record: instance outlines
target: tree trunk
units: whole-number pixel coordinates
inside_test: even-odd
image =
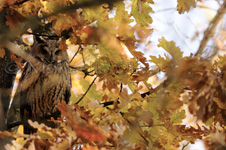
[[[5,49],[5,54],[3,58],[0,57],[0,131],[6,130],[7,129],[6,124],[6,117],[10,102],[11,98],[12,91],[15,78],[18,69],[16,63],[12,60],[10,58],[11,54],[10,54],[9,50]],[[5,13],[6,15],[6,11],[4,8],[0,13],[0,34],[5,35],[8,30],[8,28],[5,23],[6,22]],[[12,138],[7,138],[7,137],[3,139],[0,138],[0,144],[1,149],[4,149],[4,145],[7,143],[11,142]]]

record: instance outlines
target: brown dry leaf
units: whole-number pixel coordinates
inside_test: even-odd
[[[42,5],[40,1],[41,0],[30,0],[26,2],[19,6],[22,6],[18,8],[18,12],[20,12],[20,14],[26,17],[30,17],[35,15],[39,15],[38,14],[40,11],[40,7],[41,9]]]
[[[6,131],[0,131],[0,138],[4,138],[8,136],[12,137],[16,137],[17,136],[13,133]]]
[[[19,69],[22,68],[23,64],[22,61],[23,59],[22,58],[18,58],[14,53],[10,51],[11,54],[10,59],[14,61],[16,61],[14,62],[18,65],[17,66]]]
[[[85,46],[86,45],[90,43],[91,41],[92,35],[95,30],[91,27],[90,26],[87,26],[83,27],[80,31],[80,35],[81,33],[80,38],[83,42]]]
[[[54,30],[55,30],[57,35],[61,35],[61,32],[65,30],[67,30],[71,27],[79,25],[78,24],[77,20],[76,15],[65,14],[61,14],[57,16],[50,17],[49,21],[53,21],[53,25],[52,25]]]
[[[208,135],[211,131],[211,129],[209,130],[203,126],[202,128],[204,128],[204,130],[197,124],[198,129],[195,128],[191,126],[190,127],[186,127],[186,125],[175,125],[176,129],[176,131],[180,133],[180,135],[186,137],[187,139],[185,140],[189,140],[193,145],[194,143],[197,139],[202,139],[204,135],[205,136]]]
[[[66,51],[68,49],[68,45],[67,45],[65,40],[61,40],[59,46],[60,49],[64,51]]]
[[[47,140],[43,139],[34,139],[34,141],[33,139],[31,143],[29,143],[29,145],[28,150],[49,150],[51,145]]]
[[[104,132],[98,125],[92,124],[92,122],[90,121],[85,121],[84,119],[87,119],[88,119],[86,113],[83,113],[81,109],[80,110],[78,106],[77,108],[75,104],[76,110],[71,109],[71,107],[67,106],[67,105],[63,100],[61,104],[58,100],[58,108],[61,112],[61,114],[65,117],[66,123],[67,124],[75,130],[76,135],[86,141],[93,142],[105,142],[107,138]],[[81,119],[80,112],[82,115],[83,119]]]
[[[147,60],[143,53],[138,51],[136,51],[132,49],[130,49],[131,54],[143,64],[146,66],[149,66],[147,62]]]
[[[13,9],[11,9],[7,11],[6,20],[7,18],[6,25],[7,25],[11,28],[9,29],[14,29],[14,30],[18,28],[18,26],[19,26],[23,25],[21,24],[25,19],[22,15],[15,10]]]
[[[1,0],[1,5],[4,5],[2,6],[7,5],[8,6],[14,4],[16,0]]]
[[[4,58],[5,54],[5,50],[2,48],[0,48],[0,57],[3,58]]]
[[[84,150],[99,150],[97,146],[94,146],[86,145],[81,149]]]
[[[93,125],[82,125],[84,126],[80,125],[74,125],[73,128],[75,129],[76,133],[77,136],[85,140],[85,141],[92,142],[96,142],[101,143],[106,141],[106,136],[104,132],[97,126]]]
[[[226,149],[226,135],[225,131],[226,130],[222,131],[217,130],[216,132],[210,134],[210,136],[209,136],[204,139],[204,143],[206,150],[222,150]]]

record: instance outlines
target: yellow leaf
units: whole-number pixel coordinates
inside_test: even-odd
[[[152,1],[148,1],[148,2],[140,0],[133,0],[132,8],[131,12],[137,23],[142,25],[147,26],[147,25],[152,23],[152,19],[150,15],[149,14],[149,13],[153,13],[154,12],[150,6],[150,4],[151,4],[155,3]]]
[[[177,124],[182,123],[182,120],[186,117],[185,112],[184,110],[180,111],[177,111],[172,114],[171,121],[175,124],[176,124],[179,123]]]
[[[196,7],[196,3],[195,0],[177,0],[177,9],[180,14],[182,14],[186,11],[187,12],[189,12],[190,8],[193,7],[195,8]]]
[[[19,125],[18,129],[17,130],[17,134],[23,134],[24,132],[24,126],[23,125]],[[19,143],[21,143],[23,140],[23,138],[18,137],[17,139],[16,137],[16,142]]]
[[[159,42],[158,47],[161,47],[169,53],[173,58],[174,59],[179,59],[181,58],[183,54],[180,49],[181,48],[177,47],[173,41],[167,41],[163,36],[160,40],[159,38]]]
[[[23,125],[19,125],[17,132],[18,133],[23,134],[24,132],[24,126]]]

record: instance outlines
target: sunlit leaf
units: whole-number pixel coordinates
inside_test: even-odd
[[[184,119],[186,117],[185,112],[183,109],[182,111],[178,111],[173,113],[171,117],[171,121],[175,124],[182,123],[182,119]]]
[[[152,19],[149,13],[153,13],[154,12],[150,6],[150,2],[151,4],[155,3],[151,0],[149,1],[136,0],[132,0],[132,10],[131,12],[133,16],[138,24],[147,26],[147,25],[152,23]]]
[[[183,14],[185,12],[189,12],[190,8],[192,7],[196,7],[196,1],[194,0],[177,0],[177,9],[180,14]]]
[[[173,58],[173,59],[177,59],[176,60],[181,58],[183,54],[180,49],[181,48],[177,47],[173,41],[167,41],[163,36],[160,40],[159,38],[159,42],[158,47],[161,47],[169,53]]]
[[[90,99],[94,99],[100,102],[102,98],[102,96],[99,90],[98,92],[96,89],[96,85],[94,83],[89,90],[86,96]],[[91,83],[84,79],[81,79],[80,82],[81,86],[82,85],[84,93],[86,90],[88,90],[88,86],[89,87]]]

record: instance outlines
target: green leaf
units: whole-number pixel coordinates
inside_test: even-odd
[[[143,103],[143,109],[146,110],[150,111],[153,115],[153,118],[152,118],[154,122],[154,123],[158,123],[157,119],[159,118],[159,114],[158,109],[159,108],[161,107],[158,101],[157,100],[153,100],[149,102],[145,101]]]
[[[98,101],[99,102],[101,102],[102,96],[102,94],[100,93],[101,92],[96,90],[96,86],[97,85],[93,84],[86,95],[89,99],[94,99]],[[89,87],[91,83],[88,81],[84,79],[82,79],[81,78],[80,83],[83,88],[83,91],[86,92]]]
[[[172,120],[173,124],[177,124],[182,123],[182,120],[186,117],[185,112],[184,110],[180,111],[177,111],[173,113],[171,117],[171,122]]]
[[[182,58],[183,54],[180,49],[181,48],[177,47],[173,41],[167,41],[163,36],[160,40],[159,38],[159,42],[158,47],[161,47],[169,53],[173,58],[173,59],[177,59],[175,60]]]
[[[76,103],[77,101],[77,97],[74,93],[72,90],[70,100],[72,103]]]
[[[211,126],[212,125],[214,121],[214,117],[212,117],[208,119],[205,123],[206,126]]]
[[[47,139],[52,138],[49,134],[41,132],[36,133],[42,138]]]
[[[145,142],[143,138],[141,136],[136,128],[129,128],[125,130],[124,134],[124,138],[131,143],[134,143],[139,144],[137,143],[141,144],[145,144]]]
[[[154,13],[154,12],[150,6],[151,5],[149,4],[154,2],[150,0],[146,2],[141,0],[132,0],[132,10],[131,12],[137,23],[141,25],[147,26],[147,25],[152,23],[152,19],[150,15],[148,14],[150,13]]]
[[[154,63],[159,67],[159,71],[163,71],[163,69],[165,69],[170,61],[169,57],[165,55],[165,58],[159,55],[159,57],[154,56],[150,56],[151,60],[150,61]]]

